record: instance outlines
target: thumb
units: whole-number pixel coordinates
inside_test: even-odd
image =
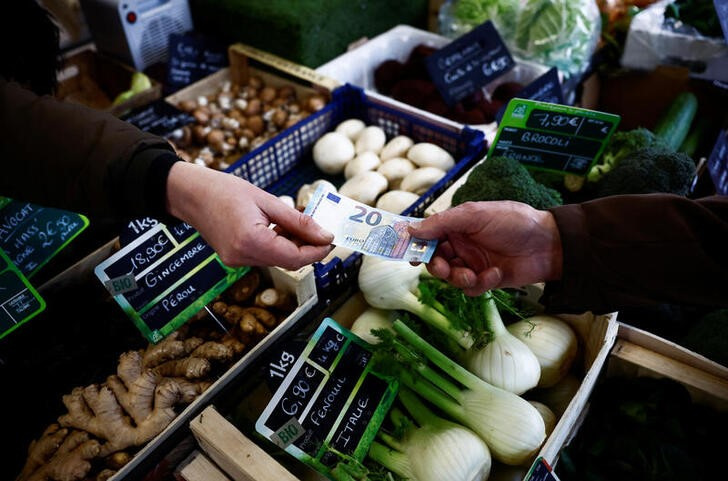
[[[314,245],[330,245],[334,238],[333,234],[325,230],[313,220],[313,218],[285,205],[276,198],[271,204],[266,206],[265,210],[271,221],[275,223],[289,234],[306,243]]]
[[[426,218],[420,222],[410,224],[409,228],[409,232],[412,236],[424,239],[439,239],[445,237],[449,229],[448,227],[447,216],[440,213]]]

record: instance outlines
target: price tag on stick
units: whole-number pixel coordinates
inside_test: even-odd
[[[293,365],[256,423],[256,430],[286,451],[326,475],[340,461],[348,457],[363,460],[396,395],[398,387],[396,380],[380,376],[373,368],[371,346],[329,318],[325,318]]]
[[[722,129],[708,159],[707,164],[709,172],[717,193],[723,195],[728,195],[728,129]]]
[[[526,166],[539,169],[579,175],[586,175],[594,162],[601,154],[607,141],[616,129],[620,119],[618,115],[524,99],[517,98],[510,100],[487,157],[504,156],[514,158]]]
[[[234,282],[248,271],[247,267],[233,269],[224,265],[212,249],[196,231],[180,240],[166,225],[159,223],[96,267],[95,273],[125,312],[150,341],[156,343],[183,324]]]
[[[491,21],[487,21],[429,56],[426,60],[426,65],[431,78],[446,103],[452,106],[500,76],[506,73],[514,67],[515,63],[505,44]]]
[[[34,317],[45,309],[45,302],[25,277],[10,260],[0,248],[0,340],[24,323]]]

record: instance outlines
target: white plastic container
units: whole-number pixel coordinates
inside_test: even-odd
[[[317,73],[333,78],[343,83],[349,83],[363,88],[374,97],[385,97],[375,89],[374,74],[377,67],[386,60],[406,61],[414,47],[421,44],[438,49],[451,42],[451,39],[430,32],[405,25],[398,25],[355,48],[337,57],[316,69]],[[549,67],[529,61],[516,59],[516,65],[512,70],[483,87],[490,95],[500,84],[507,82],[517,82],[526,85],[548,71]],[[487,133],[494,133],[497,127],[495,122],[488,124],[471,126]],[[396,101],[386,96],[389,101]],[[435,115],[427,112],[429,116]]]
[[[676,32],[663,27],[665,7],[673,0],[661,0],[637,14],[631,23],[621,61],[623,67],[649,70],[661,65],[683,66],[689,70],[692,77],[710,80],[728,81],[728,45],[723,37],[713,38]]]

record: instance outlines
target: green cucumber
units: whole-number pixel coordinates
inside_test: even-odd
[[[656,136],[667,144],[671,149],[676,150],[679,148],[687,136],[696,113],[698,104],[696,96],[690,92],[681,92],[673,101],[665,113],[659,120],[653,131]]]

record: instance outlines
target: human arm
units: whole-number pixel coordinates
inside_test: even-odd
[[[163,180],[166,172],[177,159],[172,148],[163,138],[146,133],[107,113],[67,102],[62,102],[50,96],[39,96],[15,83],[0,79],[0,124],[3,134],[0,138],[0,157],[4,174],[0,176],[0,195],[83,213],[93,218],[108,218],[119,219],[162,214],[164,206]]]
[[[438,238],[442,241],[428,268],[433,275],[444,278],[472,295],[494,287],[505,287],[547,281],[543,301],[550,310],[589,310],[600,312],[655,302],[682,302],[717,306],[728,303],[725,287],[728,276],[728,256],[724,247],[728,238],[728,198],[716,196],[695,200],[668,194],[650,194],[635,196],[616,196],[539,211],[523,205],[510,202],[480,202],[459,211],[460,206],[428,218],[412,230],[413,235],[426,238]]]
[[[227,265],[274,265],[296,268],[322,258],[328,253],[331,240],[311,219],[286,206],[275,197],[241,179],[225,173],[181,162],[165,139],[141,131],[135,127],[108,114],[78,105],[62,102],[48,96],[40,97],[14,83],[6,82],[0,78],[0,124],[5,132],[0,139],[0,150],[4,171],[0,179],[0,195],[83,213],[95,218],[126,219],[145,216],[161,218],[175,216],[196,228]],[[272,221],[281,228],[275,231],[267,228]],[[279,235],[279,231],[292,236],[291,240]]]
[[[290,269],[297,268],[323,258],[330,250],[333,235],[323,230],[311,218],[288,206],[274,196],[233,175],[219,172],[205,167],[183,162],[172,165],[167,182],[167,209],[170,214],[184,220],[197,229],[209,244],[215,249],[223,263],[230,266],[251,265],[275,265]],[[278,225],[275,229],[268,228],[271,223]]]
[[[542,301],[553,311],[586,310],[601,312],[659,302],[664,303],[715,306],[728,306],[727,290],[728,280],[728,196],[711,196],[694,200],[672,194],[646,194],[615,196],[551,209],[561,236],[563,248],[563,272],[560,281],[547,283]]]

